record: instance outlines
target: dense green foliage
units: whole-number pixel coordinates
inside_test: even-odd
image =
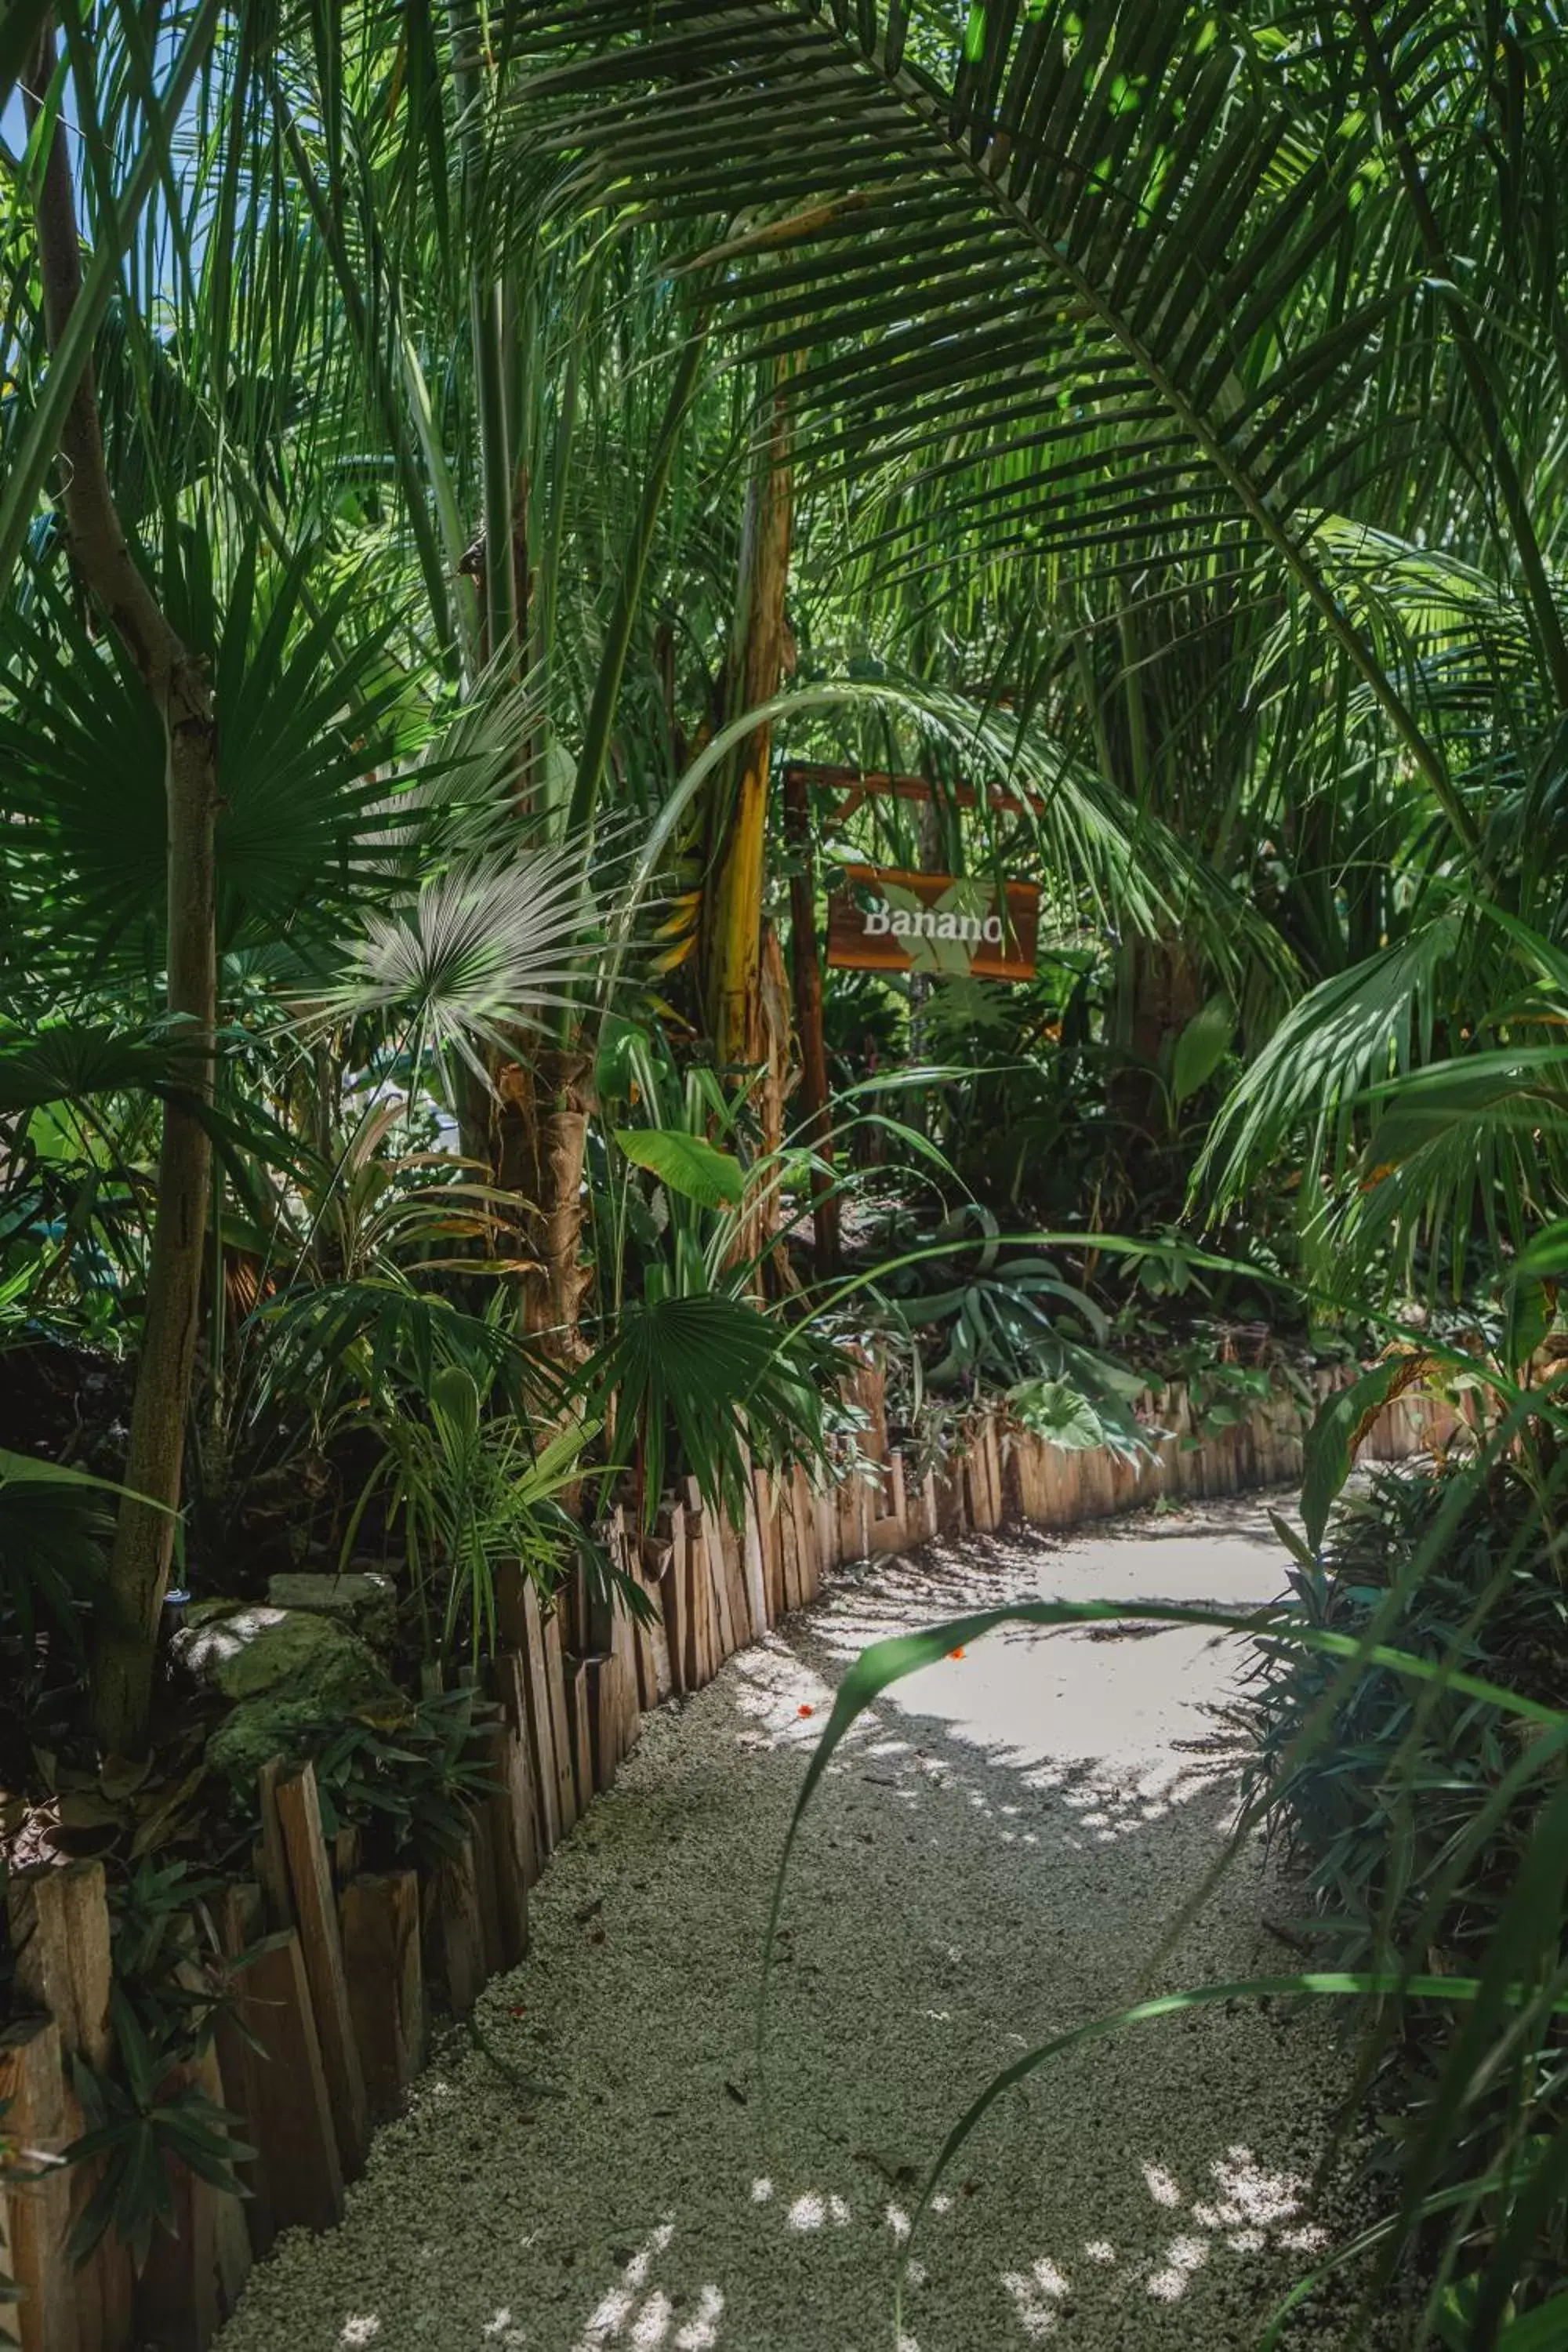
[[[734,1507],[749,1459],[853,1470],[838,1349],[874,1343],[911,1446],[941,1451],[987,1393],[1062,1444],[1133,1444],[1142,1376],[1181,1370],[1219,1418],[1308,1355],[1420,1346],[1426,1376],[1489,1398],[1478,1468],[1362,1503],[1300,1570],[1292,1629],[1383,1642],[1422,1670],[1295,1644],[1268,1651],[1258,1789],[1300,1831],[1334,1967],[1370,1979],[1453,1952],[1488,1991],[1453,2040],[1495,2087],[1474,2105],[1411,2089],[1399,2244],[1477,2148],[1509,2179],[1448,2231],[1431,2325],[1484,2348],[1562,2270],[1568,2130],[1554,2099],[1562,1614],[1550,1339],[1568,1252],[1563,1025],[1568,1012],[1563,182],[1568,35],[1555,0],[457,0],[433,8],[183,0],[149,20],[135,0],[14,0],[0,20],[0,1772],[6,1810],[129,1870],[160,1845],[239,1853],[249,1822],[203,1761],[211,1703],[166,1678],[165,1594],[259,1599],[279,1571],[380,1563],[396,1574],[395,1722],[355,1718],[321,1754],[328,1801],[391,1858],[439,1845],[471,1790],[468,1734],[511,1561],[550,1603],[620,1606],[593,1524],[614,1503],[647,1527],[675,1476]],[[820,1039],[831,1100],[794,1089],[815,1019],[802,959],[843,859],[1039,885],[1038,974],[1012,989],[952,971],[828,974]],[[156,2031],[97,2099],[119,2168],[102,2218],[145,2249],[168,2146],[221,2165],[214,2119],[161,2105]],[[803,833],[769,782],[784,755],[906,787],[808,786]],[[1519,1754],[1494,1703],[1442,1691],[1457,1667],[1535,1706]],[[1522,1886],[1538,1905],[1525,2039],[1509,1924]],[[1355,1437],[1333,1423],[1319,1452],[1324,1512]],[[1379,2061],[1408,2046],[1397,1996],[1377,2027]]]
[[[1411,1971],[1475,1979],[1503,1954],[1536,2000],[1500,2034],[1484,2065],[1460,2062],[1460,2021],[1439,2003],[1389,2003],[1363,2047],[1356,2079],[1387,2114],[1415,2213],[1430,2200],[1429,2245],[1443,2243],[1445,2277],[1467,2283],[1495,2251],[1517,2263],[1528,2303],[1559,2281],[1566,2215],[1549,2165],[1532,2166],[1568,2126],[1562,2019],[1557,2012],[1562,1721],[1523,1723],[1462,1691],[1415,1680],[1397,1665],[1366,1664],[1348,1685],[1333,1659],[1300,1649],[1293,1635],[1303,1625],[1379,1641],[1432,1668],[1484,1675],[1552,1708],[1560,1694],[1565,1615],[1554,1535],[1542,1521],[1540,1486],[1503,1456],[1486,1474],[1461,1461],[1430,1479],[1384,1473],[1346,1504],[1320,1560],[1293,1574],[1297,1601],[1286,1639],[1268,1643],[1246,1719],[1256,1746],[1252,1791],[1304,1860],[1313,1915],[1309,1933],[1331,1965],[1373,1977]],[[1448,2288],[1450,2335],[1477,2305],[1473,2283]],[[1519,1914],[1523,1890],[1541,1906],[1528,1926]],[[1494,2318],[1501,2308],[1492,2272],[1484,2300]]]

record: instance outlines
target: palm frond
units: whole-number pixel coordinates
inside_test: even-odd
[[[973,492],[998,534],[1080,566],[1131,567],[1226,551],[1237,564],[1262,550],[1285,565],[1445,805],[1462,839],[1471,831],[1435,746],[1322,577],[1310,541],[1327,486],[1411,449],[1441,382],[1423,310],[1423,259],[1396,183],[1380,167],[1375,121],[1336,66],[1284,29],[1252,38],[1201,7],[1143,0],[1092,10],[1052,1],[986,13],[981,57],[943,71],[938,15],[910,11],[919,40],[893,37],[886,7],[820,9],[813,0],[721,0],[650,17],[641,0],[522,0],[515,16],[531,60],[519,137],[558,152],[568,194],[613,213],[643,208],[685,242],[716,231],[699,265],[724,274],[717,301],[748,353],[806,355],[792,390],[850,473],[889,467],[893,504],[909,493],[910,435],[938,415],[953,455],[972,446]]]
[[[423,885],[410,908],[371,916],[346,961],[341,978],[310,1004],[310,1018],[336,1024],[371,1013],[397,1016],[427,1051],[454,1053],[486,1084],[484,1048],[506,1052],[508,1034],[531,1015],[571,1003],[601,937],[600,911],[584,877],[583,845],[574,844],[454,866]]]
[[[1291,1009],[1245,1073],[1217,1118],[1194,1176],[1195,1186],[1209,1186],[1219,1210],[1236,1205],[1264,1170],[1295,1156],[1308,1174],[1326,1165],[1341,1175],[1349,1162],[1358,1119],[1371,1092],[1429,1054],[1436,1025],[1469,932],[1462,907],[1443,912],[1368,961],[1320,982]]]

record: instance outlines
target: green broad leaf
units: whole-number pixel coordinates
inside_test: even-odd
[[[0,1489],[23,1487],[91,1490],[132,1500],[173,1517],[179,1515],[175,1508],[144,1494],[100,1476],[40,1457],[23,1456],[5,1449],[0,1449]]]
[[[447,1366],[437,1371],[430,1386],[430,1402],[437,1422],[446,1425],[458,1443],[472,1443],[477,1440],[480,1422],[481,1394],[473,1372],[464,1366]]]
[[[1516,1260],[1512,1270],[1516,1281],[1552,1280],[1568,1276],[1568,1218],[1558,1218],[1548,1223],[1532,1238]]]
[[[1171,1089],[1173,1104],[1179,1108],[1203,1087],[1215,1073],[1230,1045],[1235,1031],[1235,1012],[1229,999],[1221,994],[1210,1000],[1184,1026],[1176,1041],[1172,1067]]]
[[[706,1208],[738,1206],[743,1196],[745,1176],[738,1160],[702,1139],[678,1129],[616,1129],[615,1139],[626,1157],[656,1176],[668,1189]]]
[[[1304,1441],[1301,1515],[1309,1543],[1315,1553],[1322,1542],[1331,1508],[1343,1487],[1352,1468],[1363,1422],[1411,1379],[1409,1358],[1395,1355],[1376,1365],[1352,1384],[1329,1398],[1321,1408]]]
[[[1040,1380],[1023,1382],[1008,1391],[1008,1402],[1024,1425],[1039,1437],[1065,1451],[1089,1451],[1106,1443],[1105,1426],[1092,1402],[1066,1380]]]
[[[1559,2295],[1539,2309],[1508,2322],[1497,2340],[1497,2352],[1568,2352],[1568,2295]]]
[[[1300,1568],[1310,1572],[1317,1567],[1313,1554],[1296,1529],[1278,1511],[1270,1510],[1268,1515],[1271,1526],[1277,1538]]]
[[[1542,1280],[1515,1282],[1509,1295],[1505,1339],[1506,1360],[1511,1371],[1521,1373],[1542,1346],[1556,1318],[1555,1286]]]

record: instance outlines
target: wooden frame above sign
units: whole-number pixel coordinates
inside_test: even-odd
[[[829,898],[828,963],[830,967],[1017,982],[1033,980],[1037,966],[1039,888],[1034,884],[847,865],[840,868]]]
[[[994,784],[981,789],[963,782],[936,785],[928,778],[813,762],[790,761],[782,769],[785,797],[803,795],[812,789],[837,796],[837,814],[841,820],[854,814],[868,798],[890,797],[925,804],[938,799],[961,811],[984,806],[1001,814],[1046,814],[1048,803],[1042,795]]]

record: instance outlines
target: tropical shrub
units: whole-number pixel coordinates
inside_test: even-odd
[[[1244,1717],[1253,1750],[1246,1776],[1252,1807],[1300,1860],[1311,1913],[1303,1928],[1317,1963],[1396,1987],[1405,1974],[1474,1981],[1503,1964],[1547,1996],[1460,2081],[1454,2071],[1467,2029],[1463,2012],[1392,1993],[1380,1999],[1358,2052],[1351,2095],[1371,2095],[1404,2219],[1426,2221],[1427,2250],[1444,2283],[1445,2342],[1490,2341],[1463,2331],[1477,2305],[1473,2274],[1504,2247],[1511,2258],[1508,2294],[1520,2310],[1533,2308],[1568,2267],[1568,2199],[1557,2181],[1568,2129],[1568,2030],[1551,2000],[1561,1988],[1563,1719],[1524,1722],[1443,1679],[1458,1671],[1557,1711],[1568,1657],[1568,1601],[1538,1481],[1507,1455],[1489,1466],[1384,1472],[1341,1506],[1320,1559],[1294,1567],[1286,1634],[1264,1634]],[[1439,1679],[1419,1682],[1380,1656],[1346,1675],[1342,1657],[1300,1645],[1297,1627],[1360,1642],[1374,1633],[1395,1659],[1425,1659]],[[1518,1891],[1533,1879],[1543,1911],[1520,1937]]]

